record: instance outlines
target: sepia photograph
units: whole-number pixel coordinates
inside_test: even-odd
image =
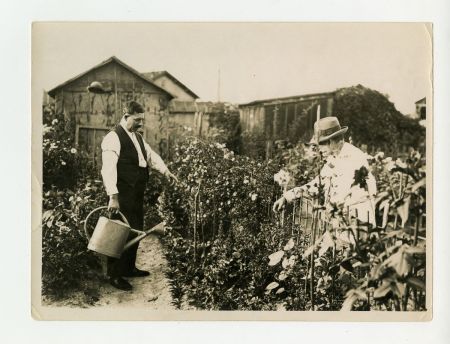
[[[432,208],[433,24],[420,22],[343,22],[339,23],[265,22],[165,23],[149,22],[34,22],[31,29],[32,121],[32,316],[40,320],[259,320],[390,321],[429,321],[432,317]]]

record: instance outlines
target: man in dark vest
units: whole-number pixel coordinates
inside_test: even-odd
[[[102,175],[105,188],[109,198],[108,208],[113,214],[117,214],[119,210],[124,214],[132,228],[139,230],[143,230],[143,202],[144,192],[149,176],[149,166],[155,169],[171,180],[177,181],[176,177],[170,172],[161,158],[143,139],[138,130],[143,126],[144,116],[144,107],[135,101],[129,101],[122,110],[124,114],[119,124],[105,136],[101,144],[102,152]],[[138,243],[123,252],[121,259],[108,258],[108,272],[110,279],[110,284],[121,290],[131,290],[132,286],[124,277],[142,277],[150,275],[148,271],[140,270],[135,266]],[[129,238],[133,238],[131,232]]]

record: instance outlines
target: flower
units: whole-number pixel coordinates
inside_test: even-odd
[[[58,119],[54,119],[52,122],[52,125],[54,125],[58,123]]]
[[[61,165],[65,166],[66,164],[66,162],[65,161],[61,161]]]
[[[274,181],[278,183],[280,186],[284,187],[288,185],[291,179],[290,173],[284,170],[282,168],[279,172],[274,175]]]
[[[52,127],[44,125],[43,128],[43,134],[45,134],[51,131],[52,129]]]
[[[255,193],[254,192],[251,196],[252,201],[255,201],[256,200],[258,195]]]
[[[224,147],[227,145],[224,144],[216,143],[215,146],[220,149],[226,148]]]
[[[393,161],[391,157],[389,157],[385,159],[384,158],[383,162],[385,165],[385,167],[387,171],[391,171],[396,165],[394,161]]]
[[[402,160],[398,159],[395,162],[396,165],[401,168],[407,168],[406,162],[405,164]]]
[[[225,152],[224,157],[226,159],[230,159],[230,161],[233,157],[234,153],[231,151],[226,153]]]
[[[384,152],[381,152],[381,151],[377,153],[374,158],[380,160],[382,160],[384,157]]]
[[[73,154],[77,153],[77,150],[74,148],[73,148],[69,151]]]

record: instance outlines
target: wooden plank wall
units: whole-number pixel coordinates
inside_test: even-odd
[[[267,139],[284,139],[287,137],[292,124],[296,121],[301,121],[305,123],[305,127],[312,130],[316,117],[318,104],[321,106],[321,117],[331,116],[332,111],[333,100],[324,98],[304,101],[284,103],[278,103],[273,102],[269,104],[260,104],[253,106],[248,106],[240,108],[240,115],[241,125],[244,131],[263,133]]]
[[[77,128],[77,143],[87,149],[90,154],[98,159],[98,147],[101,140],[108,130],[117,124],[122,116],[122,110],[124,103],[130,100],[136,100],[144,106],[145,112],[145,125],[144,134],[151,145],[158,149],[160,141],[167,136],[164,132],[167,125],[167,117],[168,113],[164,105],[168,103],[169,99],[167,95],[157,88],[149,84],[117,63],[110,63],[93,71],[63,87],[56,96],[56,110],[64,112],[67,119],[72,119]],[[107,94],[95,94],[87,92],[87,86],[93,81],[101,81],[105,87],[113,91]]]
[[[323,96],[309,99],[294,99],[287,101],[282,100],[278,101],[263,102],[252,106],[244,106],[240,108],[240,119],[243,132],[245,136],[251,137],[252,143],[248,142],[249,146],[255,144],[259,140],[261,144],[265,145],[266,154],[266,158],[271,155],[273,142],[280,140],[287,140],[295,144],[299,140],[306,140],[312,136],[313,126],[317,116],[317,109],[320,104],[322,118],[332,115],[333,107],[333,96]]]

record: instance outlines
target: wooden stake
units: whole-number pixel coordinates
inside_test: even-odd
[[[197,225],[198,207],[198,198],[200,190],[201,185],[201,181],[200,181],[197,192],[196,193],[194,197],[194,240],[194,261],[196,261],[197,242]]]
[[[310,258],[311,263],[311,267],[310,272],[311,272],[310,281],[310,290],[311,308],[314,312],[315,303],[314,286],[314,281],[315,263],[314,259],[315,255],[315,252],[314,247],[313,250],[311,253],[311,260]],[[312,245],[313,247],[315,246],[316,226],[317,225],[316,212],[313,212],[312,227]]]
[[[416,246],[417,244],[418,239],[418,235],[422,218],[422,216],[420,216],[417,212],[416,219],[416,224],[415,228],[414,233],[413,245]]]
[[[297,202],[294,202],[293,207],[292,216],[291,233],[291,238],[294,234],[295,219],[296,211],[296,206]]]

